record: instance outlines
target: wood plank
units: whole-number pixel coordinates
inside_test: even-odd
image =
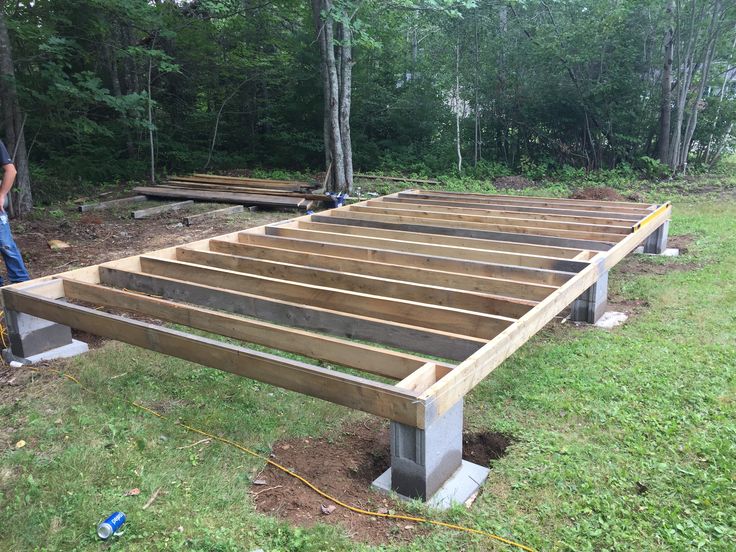
[[[244,207],[241,205],[235,205],[235,206],[218,209],[213,210],[197,214],[190,215],[182,219],[183,225],[189,226],[199,221],[226,215],[237,214],[244,211]]]
[[[159,214],[182,209],[190,206],[195,203],[191,199],[186,201],[170,203],[154,207],[133,211],[130,215],[135,219],[142,219],[151,217]]]
[[[479,262],[461,257],[455,258],[436,256],[383,249],[380,242],[373,241],[374,247],[360,247],[282,238],[276,236],[255,234],[244,232],[239,235],[240,246],[250,244],[248,249],[229,242],[230,250],[216,249],[222,241],[210,242],[210,247],[221,252],[232,252],[241,251],[244,256],[256,256],[273,260],[285,260],[297,264],[306,264],[328,268],[350,272],[363,269],[359,263],[350,263],[347,259],[446,272],[512,280],[531,283],[558,286],[565,282],[576,272],[584,268],[584,263],[570,263],[571,270],[563,271],[489,262]],[[273,249],[283,250],[277,256]],[[304,262],[300,262],[300,255],[305,255]],[[504,258],[508,263],[511,258]]]
[[[650,208],[653,204],[629,201],[605,200],[566,198],[539,196],[535,196],[504,194],[489,194],[473,192],[460,192],[436,190],[418,190],[418,192],[433,195],[438,195],[456,197],[463,197],[486,198],[492,199],[497,198],[504,198],[524,200],[541,200],[551,202],[556,202],[562,204],[574,204],[583,205],[587,204],[598,205],[607,205],[620,206],[628,208],[640,208],[646,210]]]
[[[111,308],[129,311],[216,334],[285,351],[395,379],[404,379],[426,363],[426,359],[413,355],[292,328],[180,303],[118,289],[64,279],[63,290],[66,298]],[[448,372],[453,366],[440,363]]]
[[[260,188],[235,187],[233,186],[193,182],[185,182],[169,180],[167,183],[157,185],[156,187],[161,187],[165,189],[172,189],[176,190],[189,189],[198,191],[209,190],[216,192],[222,192],[241,193],[261,195],[274,195],[282,197],[291,197],[308,199],[318,201],[332,201],[331,197],[324,194],[276,189]]]
[[[405,214],[409,216],[433,219],[438,219],[495,224],[506,224],[518,226],[566,230],[578,230],[587,232],[602,233],[627,234],[632,232],[633,224],[627,226],[597,223],[589,223],[574,221],[561,221],[546,219],[537,219],[532,216],[526,216],[521,215],[500,217],[496,216],[461,213],[454,211],[447,212],[439,208],[420,208],[401,206],[379,202],[368,202],[367,206],[360,205],[352,206],[350,210],[355,211],[382,214]]]
[[[139,273],[103,265],[99,267],[100,282],[105,285],[131,290],[241,315],[248,316],[278,324],[354,339],[358,339],[418,353],[456,360],[462,360],[486,343],[487,341],[450,332],[443,332],[408,324],[403,324],[260,296],[249,293],[236,292],[174,279]]]
[[[239,255],[228,247],[233,242],[219,242],[225,251],[205,251],[179,247],[177,258],[181,261],[257,275],[321,286],[325,286],[367,294],[447,307],[475,312],[499,315],[511,318],[517,318],[530,310],[533,304],[516,303],[472,290],[466,291],[461,288],[402,281],[395,276],[391,278],[371,275],[369,270],[351,272],[327,269],[313,266],[306,266],[281,260],[276,261],[262,258]],[[556,287],[544,288],[544,296],[552,292]],[[474,286],[482,288],[485,282],[480,281]],[[523,290],[523,283],[518,287]]]
[[[174,175],[168,179],[173,181],[194,182],[205,182],[217,184],[221,183],[230,186],[240,186],[260,188],[291,190],[297,191],[301,188],[309,187],[308,183],[304,182],[286,181],[282,181],[270,179],[264,179],[233,177],[214,175],[197,174],[188,176]]]
[[[350,215],[350,212],[343,211],[336,215],[312,215],[311,220],[317,222],[349,226],[384,229],[459,237],[496,240],[537,245],[543,245],[604,251],[609,249],[614,242],[597,241],[571,238],[561,238],[550,236],[511,232],[442,226],[424,223],[404,222],[355,217]]]
[[[336,257],[257,246],[210,241],[210,250],[251,259],[259,259],[301,266],[313,271],[325,278],[324,282],[332,282],[332,275],[324,270],[381,279],[375,294],[407,298],[396,286],[390,285],[390,281],[396,281],[413,286],[422,286],[416,291],[406,290],[406,294],[418,297],[426,295],[427,300],[409,299],[414,301],[434,303],[450,306],[450,302],[459,301],[468,306],[458,308],[500,314],[505,310],[507,316],[518,317],[518,311],[527,312],[528,306],[545,297],[561,284],[557,283],[540,283],[517,279],[470,274],[370,261]],[[450,289],[473,293],[465,299],[444,297],[444,291],[433,299],[432,289]],[[356,280],[353,284],[356,288],[346,288],[366,292]],[[570,273],[554,273],[564,275],[559,279],[563,282],[570,278]],[[472,301],[478,301],[473,309]]]
[[[81,212],[86,212],[98,210],[103,210],[116,208],[145,201],[149,199],[144,195],[136,195],[134,196],[104,201],[96,203],[79,205],[78,210]]]
[[[192,199],[203,202],[228,203],[289,208],[295,208],[302,207],[306,201],[303,198],[297,197],[278,196],[261,194],[250,194],[223,192],[217,192],[202,190],[197,190],[177,189],[154,186],[155,187],[138,187],[134,189],[135,192],[151,197],[180,198]]]
[[[515,319],[488,314],[482,314],[456,309],[342,290],[325,286],[318,286],[219,269],[178,261],[140,256],[142,272],[247,293],[255,293],[277,299],[325,308],[341,312],[371,317],[484,339],[489,339],[513,323]]]
[[[394,197],[381,197],[371,200],[365,201],[364,205],[371,206],[406,209],[429,210],[451,213],[486,216],[493,216],[523,218],[530,218],[534,220],[545,220],[565,222],[580,222],[594,224],[612,224],[631,228],[636,221],[629,218],[607,217],[597,215],[593,216],[586,216],[566,214],[558,214],[534,211],[520,211],[513,208],[493,210],[486,207],[460,207],[448,205],[438,205],[431,202],[423,202],[419,200],[411,200]]]
[[[464,203],[473,203],[481,205],[529,206],[573,210],[583,210],[593,212],[599,212],[625,214],[632,215],[642,215],[647,209],[635,208],[627,209],[627,208],[587,203],[586,204],[574,203],[563,203],[539,199],[520,200],[503,196],[492,196],[489,198],[477,198],[420,193],[401,192],[397,197],[407,197],[427,199],[441,199],[445,201],[456,201]]]
[[[374,237],[447,246],[460,247],[494,251],[500,250],[511,252],[565,258],[571,258],[587,248],[554,246],[510,241],[502,239],[491,239],[484,237],[454,236],[443,234],[436,234],[426,233],[420,230],[415,231],[386,228],[355,226],[315,221],[315,214],[307,220],[300,220],[292,224],[299,229],[333,233],[343,235],[347,234],[365,237]],[[267,234],[275,234],[275,229],[285,228],[284,224],[279,226],[268,226],[264,229]]]
[[[441,183],[438,180],[428,179],[419,179],[408,177],[401,177],[385,176],[356,173],[354,177],[358,178],[390,181],[415,183],[422,184],[431,184],[436,185]]]
[[[428,362],[396,384],[396,387],[410,390],[417,393],[421,394],[434,384],[440,379],[452,370],[445,367],[441,366],[433,362]]]
[[[574,216],[595,217],[599,215],[607,218],[625,220],[636,222],[641,218],[640,215],[634,214],[611,213],[603,211],[586,210],[582,208],[555,208],[535,206],[529,206],[514,204],[507,204],[500,203],[492,204],[476,202],[465,202],[458,200],[454,200],[427,198],[420,198],[410,194],[399,193],[397,196],[386,196],[381,199],[387,202],[403,202],[405,201],[413,203],[419,202],[428,205],[439,205],[449,207],[467,208],[492,211],[507,211],[512,210],[516,212],[541,213],[565,216]]]
[[[439,258],[465,259],[486,264],[493,263],[562,271],[567,272],[576,272],[583,269],[585,263],[569,260],[582,251],[562,249],[559,257],[509,251],[504,250],[505,242],[489,242],[482,240],[470,240],[456,239],[456,243],[463,242],[466,246],[418,242],[412,233],[400,233],[405,239],[393,239],[379,235],[355,235],[348,233],[335,233],[341,229],[339,226],[315,224],[311,227],[335,228],[331,232],[306,229],[303,224],[298,228],[279,226],[270,226],[266,228],[266,236],[279,237],[289,241],[314,243],[315,248],[326,245],[354,246],[401,252],[408,254],[414,253]],[[539,248],[530,245],[529,250],[559,251],[553,248]],[[391,231],[376,230],[372,232],[384,232],[395,234]],[[250,237],[258,234],[246,232]],[[476,248],[477,244],[487,248]],[[415,234],[421,238],[425,235]],[[488,248],[489,244],[496,249]]]
[[[418,422],[416,394],[390,385],[245,348],[126,318],[58,300],[42,298],[10,289],[5,296],[10,308],[75,328],[209,367],[232,373],[364,411],[410,424]]]
[[[630,227],[623,235],[604,232],[564,230],[555,228],[522,226],[511,222],[503,224],[484,222],[466,222],[458,218],[448,220],[434,217],[415,216],[404,211],[399,211],[389,214],[373,213],[373,208],[360,206],[348,206],[347,210],[334,210],[321,212],[321,216],[338,216],[344,218],[385,222],[396,224],[421,224],[441,228],[447,227],[455,229],[464,229],[533,235],[538,236],[548,236],[554,238],[564,238],[613,242],[617,242],[627,233],[632,232]]]
[[[443,414],[545,325],[597,281],[603,273],[609,270],[636,247],[671,216],[671,208],[667,205],[657,210],[656,215],[649,223],[625,238],[607,253],[598,253],[589,266],[543,301],[518,321],[460,364],[450,373],[427,390],[422,396],[427,402],[427,409],[439,416]]]

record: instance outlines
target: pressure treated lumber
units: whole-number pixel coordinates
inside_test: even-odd
[[[191,199],[186,201],[170,203],[154,207],[133,211],[130,215],[135,219],[143,219],[160,214],[188,207],[195,203]]]
[[[545,255],[563,258],[573,258],[584,249],[577,247],[551,246],[547,245],[517,242],[508,239],[502,234],[498,237],[492,237],[454,236],[443,233],[436,233],[429,231],[427,226],[418,226],[412,230],[384,228],[362,227],[319,221],[315,220],[318,215],[313,215],[309,220],[299,221],[294,224],[296,228],[343,235],[347,234],[359,236],[379,237],[410,242],[428,243],[428,244],[474,248],[485,250],[498,250],[537,255]],[[277,235],[280,229],[288,227],[284,226],[269,226],[264,229],[267,234]]]
[[[304,363],[201,337],[60,301],[31,296],[24,292],[9,290],[3,294],[8,308],[31,314],[40,318],[66,324],[74,328],[101,336],[116,339],[151,350],[281,387],[297,391],[363,411],[384,416],[390,412],[389,418],[406,423],[417,423],[415,393],[389,385]]]
[[[487,205],[478,204],[471,207],[466,207],[450,205],[429,201],[403,199],[395,197],[383,197],[372,200],[368,200],[364,204],[368,206],[415,210],[430,210],[439,212],[498,217],[529,218],[535,220],[546,220],[564,222],[580,222],[592,224],[611,224],[624,226],[631,228],[636,220],[632,217],[628,218],[622,218],[618,216],[607,217],[590,214],[586,216],[581,215],[548,213],[532,210],[522,211],[515,207],[492,209]]]
[[[585,252],[576,250],[563,250],[556,256],[546,256],[542,253],[554,250],[541,250],[539,254],[516,252],[504,250],[505,242],[496,242],[493,249],[479,248],[486,244],[482,240],[468,241],[459,240],[457,245],[446,245],[417,241],[423,235],[404,233],[402,239],[392,239],[390,231],[386,234],[356,235],[345,233],[337,233],[340,227],[335,226],[335,231],[310,230],[305,227],[305,223],[301,223],[299,228],[283,226],[267,227],[266,236],[280,238],[289,243],[293,243],[317,251],[324,246],[356,246],[369,249],[374,246],[379,250],[385,250],[410,254],[422,254],[432,258],[462,259],[485,264],[500,264],[519,267],[529,267],[567,272],[576,272],[587,266],[587,263],[569,259]],[[247,234],[256,238],[260,234]],[[323,225],[329,229],[331,225]],[[320,227],[316,225],[311,228]]]
[[[80,212],[85,212],[110,209],[127,206],[131,204],[147,201],[148,198],[144,195],[137,195],[135,196],[104,201],[96,203],[80,205],[78,208]]]
[[[312,216],[312,221],[324,223],[373,228],[390,229],[404,231],[483,239],[493,239],[520,243],[597,250],[608,250],[613,243],[588,239],[566,238],[525,233],[518,230],[513,231],[489,230],[463,227],[462,223],[439,225],[434,222],[418,221],[401,221],[391,217],[379,218],[378,215],[362,217],[343,211],[338,216],[317,214]]]
[[[486,340],[450,332],[446,332],[323,308],[209,286],[176,279],[139,273],[108,266],[99,266],[100,282],[105,285],[158,296],[168,299],[247,316],[274,323],[326,333],[331,335],[361,340],[423,354],[456,360],[462,360],[485,344]]]
[[[244,207],[241,205],[235,205],[237,206],[228,207],[191,215],[187,216],[182,219],[182,223],[187,226],[189,226],[199,221],[221,216],[226,215],[237,214],[244,211]]]
[[[521,298],[536,301],[549,295],[557,286],[501,278],[473,275],[421,268],[404,267],[399,265],[364,261],[357,262],[346,259],[334,258],[302,253],[301,258],[291,258],[291,265],[295,266],[306,261],[312,268],[306,268],[303,278],[313,279],[308,272],[318,270],[324,285],[332,284],[331,279],[337,273],[352,273],[350,281],[354,287],[347,288],[361,291],[359,280],[363,275],[381,279],[380,284],[363,284],[365,290],[375,288],[374,292],[364,292],[399,297],[408,293],[416,297],[411,301],[420,301],[419,297],[432,298],[431,289],[447,289],[474,292],[478,301],[476,308],[497,308],[504,309],[497,301],[483,301],[481,294],[498,297]],[[198,264],[226,263],[225,259],[219,260],[211,255],[189,252],[184,248],[180,248],[182,256],[203,261]],[[417,293],[399,291],[397,284],[402,283],[408,276],[412,277],[412,285],[417,286]],[[250,261],[237,261],[237,259],[248,259],[248,256],[239,256],[228,263],[233,267],[239,265],[245,267],[246,262],[252,265],[260,259],[256,257],[250,257]],[[272,264],[270,276],[276,277],[289,271],[296,277],[295,270],[278,269]],[[432,303],[441,305],[453,301],[440,292]],[[231,254],[237,249],[219,242],[215,247]],[[270,252],[265,248],[260,248],[258,255],[265,256]],[[282,253],[271,257],[285,259],[287,255]],[[272,261],[282,263],[287,261]]]
[[[179,260],[219,268],[315,285],[327,285],[339,289],[465,310],[511,317],[520,317],[534,305],[516,303],[479,292],[468,291],[456,287],[428,285],[418,283],[408,284],[396,278],[392,279],[379,277],[364,272],[360,274],[283,262],[219,252],[195,250],[182,247],[177,250]],[[556,288],[544,289],[548,294]],[[224,245],[232,242],[219,242]]]
[[[636,222],[643,218],[639,215],[630,213],[612,212],[590,209],[584,206],[560,205],[549,207],[516,203],[509,203],[499,200],[488,203],[475,201],[467,202],[460,199],[424,198],[411,194],[400,193],[395,197],[385,197],[385,201],[405,201],[415,202],[419,201],[424,204],[454,207],[464,207],[476,209],[495,210],[505,211],[510,210],[524,212],[543,213],[594,217],[598,214],[605,218],[616,218]]]
[[[626,234],[631,233],[633,224],[626,226],[622,225],[594,224],[576,221],[563,221],[547,219],[540,220],[533,217],[520,215],[495,216],[471,214],[454,211],[449,212],[430,208],[403,208],[389,204],[381,204],[377,202],[370,202],[365,206],[355,206],[350,209],[353,211],[382,214],[397,215],[411,214],[411,216],[432,219],[455,220],[470,222],[496,224],[511,224],[526,227],[567,230],[575,230],[594,233],[607,233]]]
[[[621,258],[651,236],[664,236],[672,206],[548,198],[411,191],[267,225],[6,287],[2,292],[10,309],[244,375],[395,420],[409,428],[421,429],[458,408],[465,394],[557,314],[596,284]],[[393,379],[395,384],[377,384],[345,373],[229,345],[99,311],[103,308],[125,311]],[[206,179],[185,192],[216,194],[216,184]],[[427,355],[460,361],[455,367],[420,355]]]
[[[390,181],[403,182],[422,184],[432,184],[436,185],[439,184],[439,180],[427,179],[420,179],[408,177],[397,177],[376,175],[360,174],[357,173],[354,175],[356,178],[369,179]]]
[[[134,192],[151,197],[176,198],[190,199],[204,202],[233,203],[247,205],[267,206],[289,208],[306,208],[312,203],[302,197],[279,196],[260,194],[249,194],[200,190],[174,189],[155,186],[156,187],[136,187]]]
[[[671,215],[671,207],[666,204],[657,209],[655,216],[635,233],[630,234],[607,253],[600,253],[593,258],[589,266],[547,298],[521,319],[511,328],[501,333],[486,345],[456,367],[452,372],[425,391],[422,397],[427,400],[427,407],[440,416],[451,409],[453,405],[553,318],[558,313],[589,288],[606,272],[632,251],[645,239],[667,221]]]
[[[132,312],[247,342],[255,343],[395,379],[403,379],[425,364],[427,359],[413,355],[278,325],[181,303],[119,289],[64,279],[64,296],[69,299]],[[452,369],[452,365],[434,363],[447,373]]]
[[[494,262],[489,259],[482,263],[462,257],[452,258],[422,254],[422,252],[412,252],[394,251],[379,241],[373,240],[375,247],[360,247],[352,245],[344,245],[296,239],[287,239],[271,235],[262,235],[243,232],[238,235],[239,244],[214,240],[210,242],[210,246],[214,251],[218,247],[226,247],[232,254],[254,255],[274,259],[291,259],[287,262],[298,262],[303,254],[311,265],[337,269],[345,271],[362,270],[364,266],[372,267],[374,263],[378,263],[487,277],[501,278],[523,282],[544,284],[557,286],[568,280],[576,272],[585,267],[584,263],[570,263],[564,270],[511,265],[509,257],[503,257],[501,262]],[[350,262],[343,259],[355,260]]]
[[[141,256],[141,267],[144,273],[178,279],[235,291],[263,294],[277,299],[326,308],[341,312],[371,317],[443,331],[457,333],[483,339],[489,339],[513,323],[514,319],[495,315],[474,313],[467,311],[341,290],[324,286],[317,286],[253,275],[165,259]]]

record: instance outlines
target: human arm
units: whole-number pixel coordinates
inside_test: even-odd
[[[9,163],[2,166],[4,172],[3,175],[2,182],[0,185],[0,212],[4,212],[5,210],[4,206],[6,201],[7,196],[15,180],[17,173],[17,171],[13,163]]]

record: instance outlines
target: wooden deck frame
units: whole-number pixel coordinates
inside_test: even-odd
[[[359,409],[421,430],[449,411],[489,373],[671,217],[671,205],[640,204],[410,190],[344,207],[4,287],[5,308]],[[244,345],[233,345],[108,312],[121,310],[238,340]],[[304,362],[248,348],[250,343],[308,357]],[[367,376],[349,374],[330,365],[358,370]],[[389,383],[372,379],[368,374],[394,381]]]

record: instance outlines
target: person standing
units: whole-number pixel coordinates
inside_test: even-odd
[[[8,195],[16,178],[17,170],[3,142],[0,140],[0,164],[3,170],[2,182],[0,186],[0,252],[5,263],[10,282],[15,283],[29,280],[30,277],[24,264],[21,253],[14,240],[11,231],[8,216],[6,210],[9,204]],[[5,285],[0,275],[0,286]]]

